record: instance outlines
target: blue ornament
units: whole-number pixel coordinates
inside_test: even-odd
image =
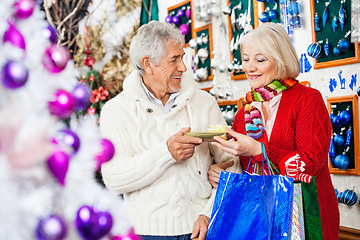
[[[268,14],[269,18],[273,20],[277,18],[278,16],[277,12],[274,10],[270,10]]]
[[[355,204],[357,202],[358,198],[357,194],[354,191],[350,190],[345,190],[343,194],[343,203],[349,206],[351,206]]]
[[[333,189],[335,190],[336,197],[338,194],[338,190],[337,189]]]
[[[329,13],[329,9],[328,7],[329,3],[327,2],[325,2],[325,8],[323,12],[323,27],[325,28],[327,21]]]
[[[309,72],[310,71],[312,67],[307,57],[306,58],[306,54],[304,54],[304,62],[305,72]]]
[[[357,94],[360,98],[360,86],[357,90]]]
[[[336,31],[336,27],[338,27],[337,22],[337,18],[335,15],[332,20],[332,26],[331,26],[333,30],[334,33]]]
[[[292,16],[289,21],[290,22],[290,26],[293,28],[300,28],[301,26],[301,18],[298,16]]]
[[[336,135],[338,134],[334,134],[333,140],[335,145],[338,146],[342,146],[344,144],[345,140],[342,134]]]
[[[334,160],[334,166],[339,169],[342,170],[344,170],[348,168],[349,163],[349,159],[347,155],[346,154],[343,154],[336,156]]]
[[[351,126],[350,126],[346,133],[346,140],[344,146],[346,147],[350,146],[351,141],[351,137],[352,133]]]
[[[271,21],[270,20],[267,12],[262,12],[259,17],[259,20],[264,23],[267,22]]]
[[[341,52],[338,46],[334,48],[333,51],[334,55],[338,56],[342,53]]]
[[[280,4],[283,5],[285,5],[287,2],[287,0],[280,0]]]
[[[324,52],[327,57],[329,55],[330,47],[328,40],[327,38],[326,41],[326,42],[324,46]]]
[[[304,54],[301,54],[301,57],[299,61],[300,63],[300,73],[304,73],[303,66],[303,62]]]
[[[319,19],[318,14],[316,11],[314,19],[314,27],[316,32],[321,30],[320,25],[319,27],[319,23],[320,17]]]
[[[349,40],[347,39],[349,38],[342,38],[339,42],[339,47],[341,51],[346,52],[349,50],[351,45]]]
[[[333,125],[337,127],[341,126],[341,124],[339,116],[334,116],[333,120],[332,121]]]
[[[339,21],[342,31],[344,30],[345,19],[346,17],[346,12],[343,5],[344,5],[344,0],[342,0],[341,3],[339,11]]]
[[[348,110],[344,110],[346,111],[341,111],[339,115],[339,119],[342,124],[347,124],[349,123],[351,119],[351,115]]]
[[[275,0],[267,0],[267,2],[271,3],[275,2]]]
[[[330,161],[332,166],[334,167],[334,160],[336,153],[336,151],[334,143],[333,136],[331,139],[329,151],[329,155]]]
[[[299,15],[301,11],[301,6],[298,2],[294,1],[292,1],[288,6],[288,10],[290,15],[294,16],[295,15]]]
[[[320,57],[321,53],[321,47],[319,43],[313,43],[309,45],[307,49],[307,54],[311,57],[316,58]]]
[[[332,111],[329,115],[331,121],[332,123],[334,116],[335,118],[335,113],[334,115]]]

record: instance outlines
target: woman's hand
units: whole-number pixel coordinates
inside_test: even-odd
[[[226,133],[233,137],[234,138],[230,140],[226,140],[220,137],[216,136],[213,138],[217,141],[210,143],[218,147],[224,151],[234,155],[237,156],[254,156],[258,155],[262,153],[261,143],[250,137],[246,135],[238,133],[228,128],[226,128]]]
[[[208,171],[208,178],[211,185],[215,188],[217,188],[221,171],[224,170],[225,170],[230,167],[233,166],[234,162],[233,159],[232,161],[226,162],[225,163],[213,164],[211,165]]]

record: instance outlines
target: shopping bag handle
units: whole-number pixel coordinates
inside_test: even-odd
[[[258,163],[253,161],[252,157],[251,157],[246,170],[248,172],[251,162],[253,162],[253,166],[252,173],[255,173],[261,175],[275,175],[274,170],[279,174],[281,173],[278,170],[269,159],[267,155],[266,150],[264,143],[261,142],[262,154],[262,170],[261,168],[261,164],[260,167]],[[267,168],[268,170],[268,174],[265,170],[265,162],[266,161]]]

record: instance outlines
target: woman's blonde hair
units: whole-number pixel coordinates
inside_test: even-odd
[[[265,23],[250,32],[241,38],[240,42],[240,46],[241,58],[244,59],[244,45],[250,45],[257,51],[263,55],[263,56],[276,62],[277,66],[278,73],[275,79],[288,78],[295,78],[299,75],[300,71],[300,66],[298,58],[295,50],[288,35],[281,25],[268,22],[270,23]]]

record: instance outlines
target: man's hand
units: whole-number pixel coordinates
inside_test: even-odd
[[[167,146],[169,151],[173,157],[176,161],[184,161],[188,159],[193,156],[194,152],[196,146],[202,143],[202,139],[194,137],[188,136],[184,136],[184,133],[190,131],[189,127],[185,128],[183,128],[178,132],[170,137],[167,141]]]
[[[215,188],[217,188],[221,171],[226,169],[234,165],[234,161],[232,160],[233,161],[223,162],[225,163],[213,164],[211,165],[208,171],[208,178],[211,185]]]
[[[194,228],[191,237],[191,239],[205,240],[207,231],[210,218],[204,215],[200,215],[194,225]]]

